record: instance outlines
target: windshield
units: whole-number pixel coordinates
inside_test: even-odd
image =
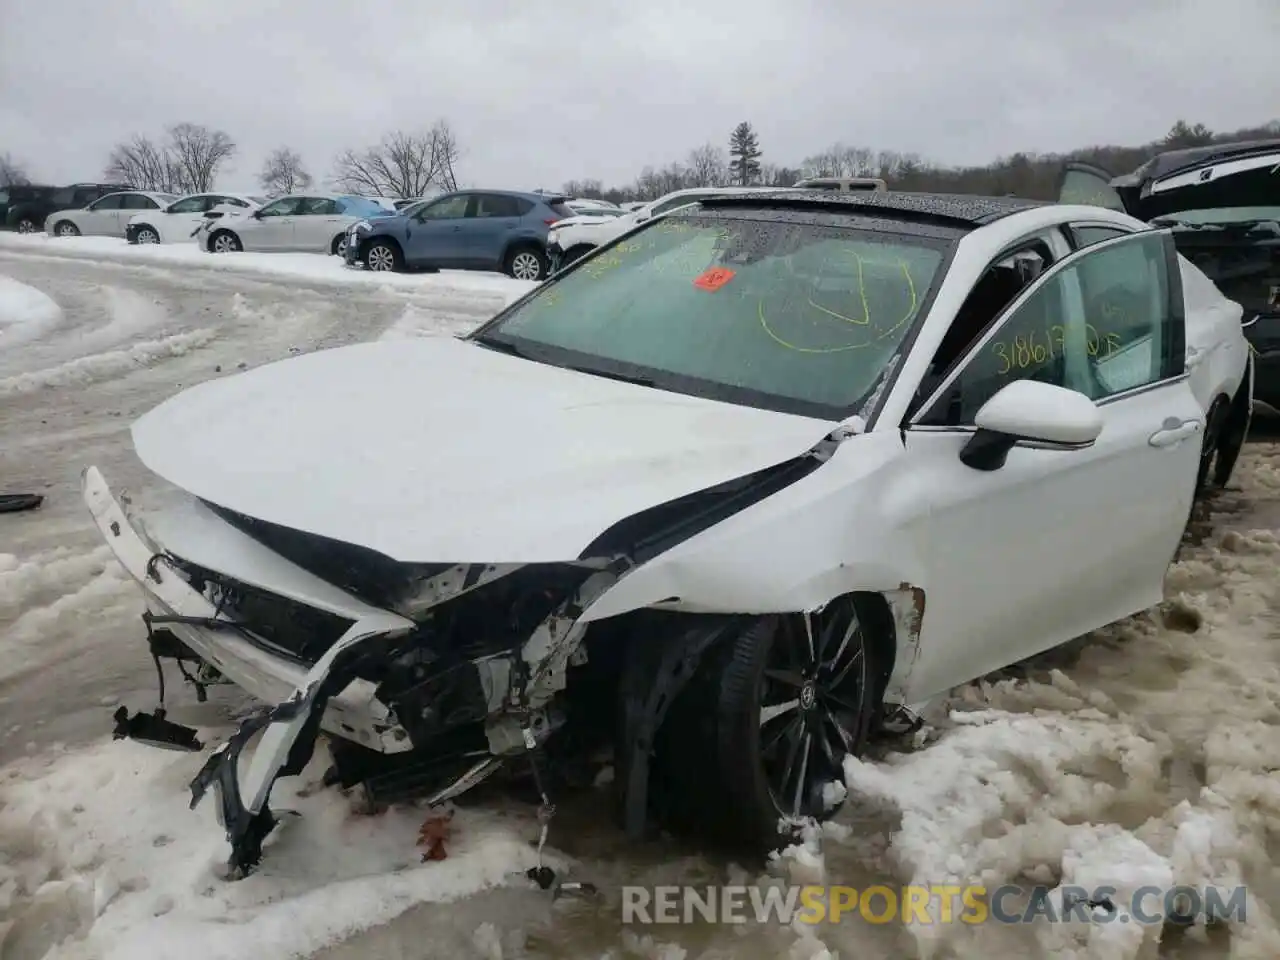
[[[475,339],[540,361],[643,382],[673,391],[827,419],[841,419],[860,411],[898,351],[940,274],[948,243],[915,237],[799,222],[712,217],[703,213],[660,220],[567,270],[475,335]]]
[[[1177,222],[1200,225],[1213,225],[1263,221],[1280,221],[1280,206],[1235,206],[1181,211],[1156,218],[1156,220],[1166,222]]]

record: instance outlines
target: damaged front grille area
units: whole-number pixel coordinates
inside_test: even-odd
[[[289,561],[371,605],[385,609],[395,609],[400,600],[418,581],[449,569],[450,564],[404,564],[373,550],[251,517],[202,499],[203,504],[224,520]]]
[[[309,666],[317,660],[350,629],[354,622],[350,619],[297,602],[213,571],[177,557],[169,557],[172,563],[190,584],[216,607],[220,614],[252,634],[250,638],[272,652]]]

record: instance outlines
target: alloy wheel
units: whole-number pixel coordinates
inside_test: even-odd
[[[79,232],[75,226],[69,223],[64,223],[58,227],[57,234],[62,237],[75,237]]]
[[[31,220],[21,220],[18,224],[17,230],[21,234],[30,234],[35,232],[36,226]]]
[[[760,753],[769,789],[781,817],[793,821],[827,815],[832,805],[824,795],[828,783],[844,781],[844,758],[853,754],[861,737],[867,684],[867,667],[862,628],[852,602],[841,603],[818,618],[808,615],[780,617],[764,671],[759,717]]]
[[[394,270],[394,255],[392,249],[380,244],[370,248],[366,255],[366,264],[369,270],[377,272],[390,272]]]
[[[512,260],[512,274],[516,279],[527,280],[537,280],[541,273],[542,267],[541,262],[537,255],[528,251],[523,251],[516,254]]]
[[[159,237],[154,231],[148,228],[143,228],[137,232],[137,242],[140,244],[159,244]]]
[[[222,234],[214,239],[213,246],[214,251],[219,253],[232,252],[236,251],[236,245],[234,240],[229,234]]]

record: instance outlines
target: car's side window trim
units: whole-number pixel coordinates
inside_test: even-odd
[[[1058,229],[1065,238],[1073,254],[1079,251],[1098,244],[1082,244],[1076,230],[1080,228],[1093,228],[1111,230],[1115,231],[1126,236],[1147,231],[1150,227],[1138,227],[1099,220],[1076,220],[1061,225]],[[1121,239],[1119,236],[1110,239]]]
[[[923,425],[918,422],[930,415],[936,405],[946,398],[955,383],[978,354],[1020,309],[1022,305],[1061,273],[1072,268],[1082,259],[1111,247],[1134,241],[1135,237],[1145,237],[1153,234],[1167,236],[1172,233],[1168,228],[1161,230],[1139,230],[1076,250],[1056,262],[1012,301],[980,337],[972,343],[960,360],[909,420],[907,427],[912,429],[973,430],[972,425]],[[1095,401],[1099,405],[1134,395],[1187,377],[1185,367],[1181,372]],[[1174,274],[1168,278],[1171,299],[1175,288],[1181,290],[1175,262],[1173,268]]]
[[[1053,269],[1060,261],[1073,252],[1069,241],[1061,241],[1067,254],[1060,254],[1054,241],[1061,238],[1060,228],[1045,228],[1041,227],[1010,242],[991,258],[978,274],[979,281],[998,265],[1022,253],[1031,252],[1041,255],[1048,252],[1043,275]],[[908,426],[933,399],[933,394],[921,399],[914,393],[901,421],[903,427]],[[972,340],[969,347],[976,346],[988,332],[1002,321],[1004,314],[1025,292],[1025,287],[1016,298],[990,321],[987,327]],[[943,382],[949,382],[951,374],[955,373],[966,361],[969,355],[969,349],[962,351],[946,372]],[[915,388],[918,392],[928,374],[927,370]],[[939,349],[946,340],[949,330],[944,333]],[[952,317],[952,325],[957,321],[958,314]],[[968,295],[961,307],[968,303]]]

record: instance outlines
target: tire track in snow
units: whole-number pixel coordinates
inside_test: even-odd
[[[153,366],[162,360],[180,357],[210,344],[218,337],[218,332],[210,327],[135,344],[130,347],[81,357],[52,367],[0,379],[0,398],[31,393],[50,388],[89,384],[125,376],[137,368]]]

